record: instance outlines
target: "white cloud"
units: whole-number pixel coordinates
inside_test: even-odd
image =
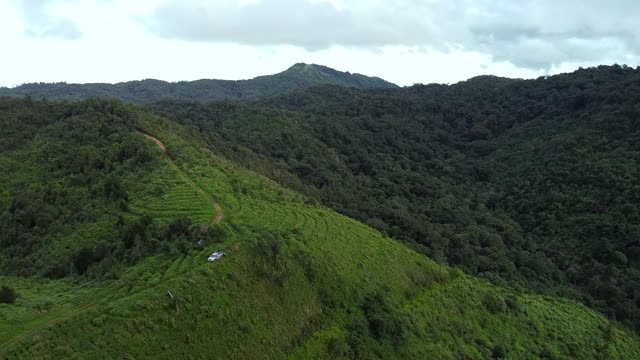
[[[189,0],[185,1],[171,1],[158,7],[150,18],[143,21],[149,30],[163,37],[199,41],[232,42],[253,45],[293,45],[312,50],[334,46],[377,47],[392,45],[418,45],[425,38],[437,39],[437,29],[431,27],[428,17],[411,16],[405,9],[395,6],[386,7],[383,12],[379,7],[352,7],[346,2],[341,4],[325,1],[285,0],[268,0],[245,2],[226,0],[212,2],[201,0]]]
[[[436,82],[454,82],[482,74],[516,77],[531,77],[603,63],[625,63],[634,67],[640,62],[640,34],[635,29],[635,19],[639,17],[640,3],[619,0],[578,2],[574,0],[525,0],[516,2],[504,0],[397,0],[393,2],[380,0],[244,0],[238,1],[166,0],[0,0],[0,41],[3,45],[3,55],[0,59],[0,86],[13,86],[28,82],[114,82],[148,78],[156,78],[172,81],[206,78],[242,79],[282,71],[297,62],[319,63],[341,70],[378,76],[402,85]]]
[[[522,67],[547,70],[564,62],[579,61],[600,61],[612,56],[621,57],[630,52],[638,56],[640,40],[635,19],[640,16],[640,2],[634,0],[588,1],[564,0],[442,0],[438,1],[398,0],[392,2],[376,0],[346,0],[337,5],[326,2],[310,2],[302,0],[259,0],[242,3],[236,1],[172,0],[157,7],[152,16],[144,21],[149,30],[163,37],[197,41],[230,42],[254,45],[293,45],[313,50],[337,45],[372,49],[387,46],[421,46],[444,50],[454,47],[486,53],[499,61],[508,61]]]
[[[61,3],[65,2],[65,0],[23,0],[19,1],[21,13],[27,24],[26,34],[33,37],[50,37],[74,40],[82,37],[82,33],[76,24],[66,17],[57,15],[52,12],[52,8]]]

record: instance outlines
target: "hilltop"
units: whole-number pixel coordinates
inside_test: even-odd
[[[452,85],[418,85],[406,88],[374,91],[324,85],[250,103],[220,102],[204,104],[165,101],[152,106],[157,113],[194,128],[225,156],[308,196],[343,214],[358,219],[438,261],[500,284],[574,299],[636,329],[640,326],[640,168],[637,161],[640,155],[640,70],[621,66],[602,66],[535,80],[514,80],[485,76]]]
[[[40,83],[25,84],[14,88],[0,88],[0,96],[9,96],[20,97],[29,96],[35,99],[45,98],[52,99],[79,100],[91,98],[116,98],[133,103],[151,103],[165,99],[197,101],[206,101],[226,99],[254,100],[260,98],[282,94],[295,90],[321,84],[332,84],[364,89],[375,88],[396,88],[396,85],[378,78],[338,71],[322,65],[298,63],[283,72],[274,75],[262,76],[248,80],[215,80],[205,79],[194,81],[186,81],[173,83],[151,79],[113,84],[96,83],[92,84]]]
[[[640,354],[640,342],[637,335],[574,301],[500,287],[439,264],[407,246],[359,222],[332,211],[311,198],[295,192],[226,159],[197,131],[143,109],[109,101],[90,101],[76,104],[0,99],[0,120],[5,131],[0,135],[1,217],[0,284],[16,289],[18,297],[14,304],[0,304],[0,353],[6,358],[88,357],[93,358],[188,358],[213,356],[223,358],[443,358],[637,358]],[[205,261],[212,250],[226,249],[228,255],[215,263]],[[225,212],[223,220],[217,215],[216,204]]]

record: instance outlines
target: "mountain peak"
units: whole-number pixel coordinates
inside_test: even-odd
[[[309,67],[313,67],[314,64],[310,64],[299,62],[301,63],[296,63],[289,68],[288,70],[296,70],[305,68]]]
[[[377,77],[372,77],[356,73],[345,72],[334,69],[324,65],[301,63],[297,63],[292,66],[283,72],[274,76],[284,77],[292,76],[301,81],[310,82],[310,85],[317,84],[333,84],[359,88],[397,88],[397,85]]]

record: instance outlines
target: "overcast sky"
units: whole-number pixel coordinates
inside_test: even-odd
[[[316,63],[342,70],[378,76],[401,85],[417,83],[452,83],[482,74],[527,78],[573,70],[581,66],[618,63],[636,67],[640,62],[640,31],[636,25],[640,15],[640,1],[634,0],[254,0],[0,0],[0,86],[13,86],[30,82],[115,82],[152,78],[173,81],[207,78],[242,79],[280,72],[297,62]]]

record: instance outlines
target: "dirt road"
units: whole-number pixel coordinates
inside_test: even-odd
[[[171,159],[167,153],[167,148],[165,144],[157,138],[144,132],[139,132],[147,138],[151,140],[158,145],[163,152],[166,158],[169,162],[172,168],[178,172],[182,178],[190,184],[194,189],[200,193],[209,200],[214,210],[214,216],[210,222],[214,224],[219,224],[224,218],[224,214],[223,210],[219,204],[215,201],[211,195],[210,195],[196,183],[185,173],[180,169],[173,159]]]

